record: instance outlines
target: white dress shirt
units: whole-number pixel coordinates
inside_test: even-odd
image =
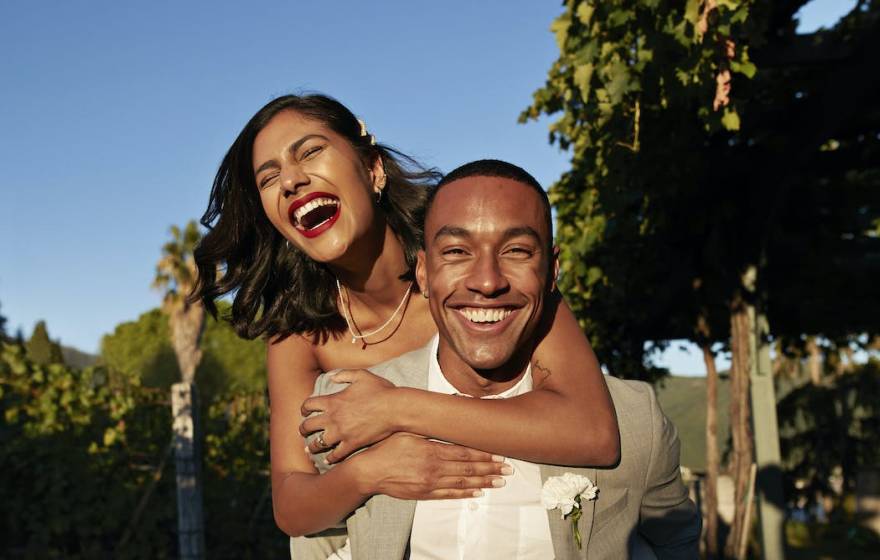
[[[444,559],[487,559],[546,560],[554,557],[547,511],[541,504],[542,483],[539,465],[519,460],[507,459],[515,474],[505,476],[506,485],[500,488],[484,489],[482,497],[450,500],[426,500],[417,502],[410,542],[410,560]],[[427,390],[448,394],[460,394],[443,375],[437,357],[439,336],[435,336],[431,348]],[[482,398],[507,398],[523,394],[533,389],[530,366],[518,383],[504,392]]]

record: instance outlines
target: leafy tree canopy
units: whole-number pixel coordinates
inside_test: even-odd
[[[35,326],[32,335],[25,345],[29,359],[35,363],[42,365],[55,364],[63,364],[64,361],[60,345],[49,338],[48,330],[45,321],[40,320]]]
[[[146,386],[166,389],[180,378],[179,368],[170,342],[168,318],[159,308],[143,313],[137,320],[118,325],[113,333],[105,336],[101,345],[101,356],[104,364],[113,371],[122,373],[138,379]],[[231,326],[222,318],[229,309],[229,304],[219,302],[220,320],[207,318],[202,343],[204,355],[197,371],[197,378],[204,397],[223,392],[235,390],[261,390],[265,388],[265,344],[260,340],[250,341],[238,338]]]
[[[769,313],[774,334],[877,331],[878,319],[876,278],[880,272],[880,241],[875,230],[880,220],[880,137],[877,72],[872,71],[878,36],[878,2],[863,2],[833,30],[804,37],[796,34],[794,15],[804,1],[755,1],[569,0],[553,27],[561,53],[521,120],[556,114],[549,140],[572,152],[571,168],[549,190],[557,212],[557,238],[563,254],[561,286],[603,360],[617,376],[653,378],[662,373],[645,364],[645,348],[675,338],[723,340],[728,333],[729,306],[743,290],[744,272],[755,266],[757,297]],[[828,274],[830,266],[852,274]]]

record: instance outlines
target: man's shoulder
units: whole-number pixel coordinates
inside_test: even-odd
[[[654,395],[654,391],[653,386],[646,382],[634,380],[628,380],[606,375],[605,380],[613,400],[631,400],[648,402]]]
[[[429,342],[427,345],[368,368],[372,372],[379,376],[386,377],[392,375],[411,373],[414,369],[418,369],[421,373],[426,373],[429,363],[431,343]]]
[[[431,344],[430,342],[423,347],[406,353],[365,369],[392,382],[398,386],[421,387],[426,384]],[[337,392],[346,386],[343,384],[337,384],[332,381],[332,375],[341,369],[337,369],[318,375],[315,384],[315,394],[328,394]]]
[[[659,405],[654,388],[651,384],[641,381],[627,380],[606,376],[606,381],[616,412],[621,431],[632,435],[646,433],[651,430],[653,425],[665,421],[665,417]]]

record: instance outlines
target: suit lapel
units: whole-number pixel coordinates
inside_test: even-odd
[[[561,511],[557,509],[547,511],[551,534],[556,560],[572,560],[586,557],[593,524],[596,500],[584,500],[581,505],[582,513],[578,526],[582,539],[582,548],[578,549],[576,543],[570,518],[563,520]],[[540,469],[541,473],[542,485],[549,477],[560,476],[567,471],[587,476],[595,485],[599,486],[597,470],[549,465],[541,465]]]

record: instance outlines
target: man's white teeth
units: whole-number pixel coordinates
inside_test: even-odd
[[[470,321],[476,323],[491,323],[498,322],[504,319],[512,313],[513,310],[501,308],[463,308],[459,311]]]
[[[325,197],[321,197],[310,201],[297,209],[294,213],[294,216],[298,224],[301,222],[303,216],[320,207],[328,205],[338,205],[338,201],[334,199]]]

